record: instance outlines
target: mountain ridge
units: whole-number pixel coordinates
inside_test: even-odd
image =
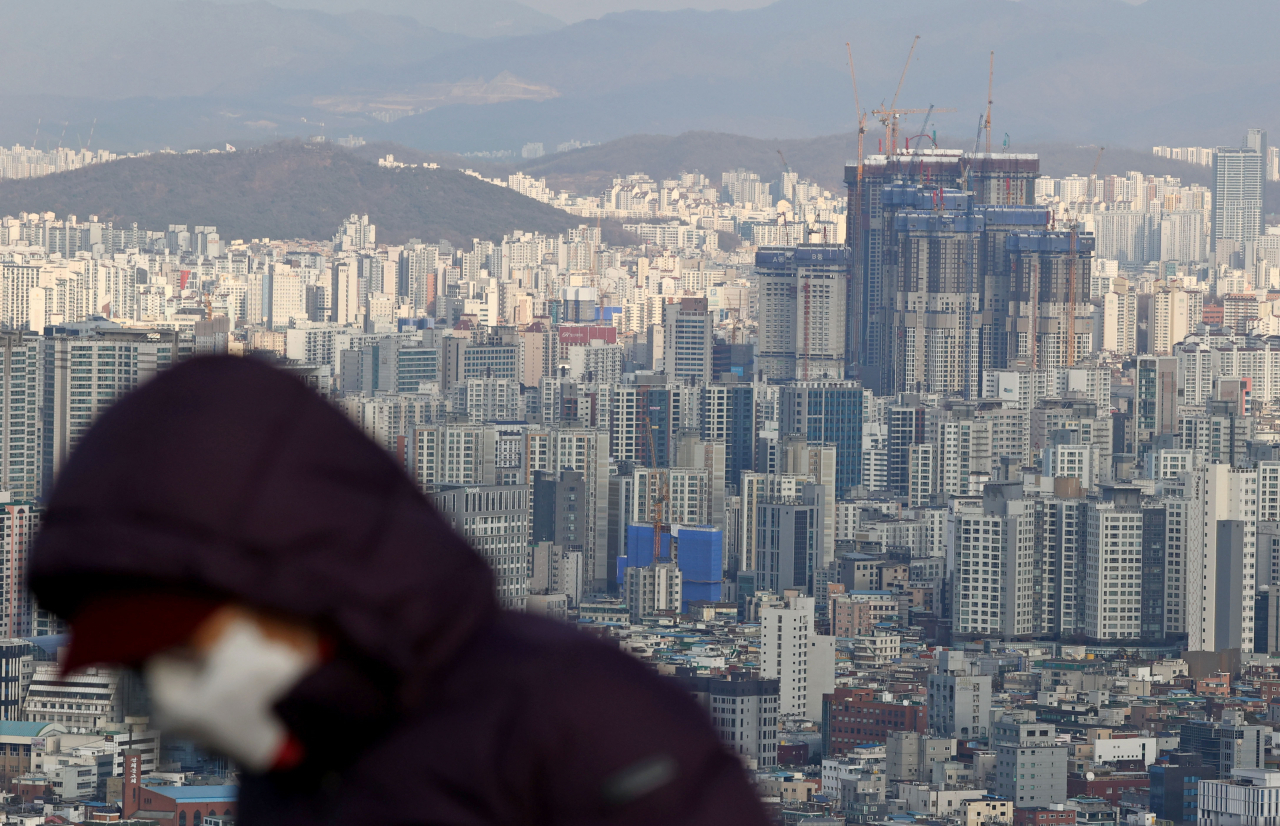
[[[476,237],[495,241],[515,229],[559,234],[586,220],[451,169],[386,169],[337,147],[288,141],[250,150],[215,154],[160,154],[111,162],[33,179],[0,181],[0,215],[52,211],[62,218],[70,214],[127,224],[136,221],[147,229],[160,230],[171,224],[214,225],[225,240],[259,237],[322,240],[331,238],[347,215],[369,213],[383,243],[403,243],[413,237],[431,241],[444,238],[461,245]],[[619,242],[627,240],[620,227],[610,222],[605,233]]]

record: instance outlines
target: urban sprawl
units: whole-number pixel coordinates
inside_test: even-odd
[[[65,628],[28,597],[23,562],[53,479],[95,418],[123,394],[180,360],[214,352],[269,360],[325,395],[389,453],[492,566],[505,608],[564,619],[646,661],[695,694],[781,824],[932,824],[1273,826],[1280,807],[1280,431],[1280,227],[1267,226],[1262,194],[1278,168],[1264,131],[1250,130],[1239,147],[1155,149],[1154,155],[1212,166],[1212,187],[1142,174],[1044,177],[1036,155],[911,148],[850,162],[835,194],[786,169],[773,181],[744,169],[660,181],[629,174],[602,194],[557,193],[522,173],[491,182],[582,217],[582,226],[557,237],[511,229],[501,241],[379,243],[375,216],[352,215],[330,240],[223,239],[215,226],[130,227],[33,212],[0,219],[0,462],[4,606],[0,622],[0,776],[13,823],[99,819],[138,776],[176,826],[235,816],[234,770],[154,731],[136,704],[136,676],[97,668],[63,679],[55,661]],[[631,245],[602,243],[604,219],[623,223]],[[191,433],[191,472],[199,473],[200,433]]]

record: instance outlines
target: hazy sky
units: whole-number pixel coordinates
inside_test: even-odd
[[[690,8],[709,10],[725,9],[736,10],[763,7],[774,0],[520,0],[526,5],[555,16],[568,23],[590,18],[597,18],[611,12],[639,9],[665,11]]]

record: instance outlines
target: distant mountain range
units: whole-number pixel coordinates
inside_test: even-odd
[[[771,141],[711,133],[689,133],[675,137],[636,136],[514,165],[477,161],[449,153],[430,153],[389,143],[370,144],[352,151],[329,144],[310,144],[294,140],[218,154],[152,154],[28,180],[0,180],[0,215],[45,211],[124,224],[136,222],[149,229],[162,229],[172,223],[217,226],[225,240],[257,237],[323,239],[331,238],[341,221],[351,213],[368,213],[378,227],[379,241],[400,244],[412,238],[468,244],[473,237],[497,240],[514,229],[559,233],[587,221],[458,171],[468,167],[487,177],[503,178],[520,168],[557,188],[598,195],[619,175],[643,171],[658,180],[698,169],[718,186],[721,172],[743,166],[759,173],[764,180],[776,180],[781,169],[780,148],[796,172],[843,194],[842,174],[852,136],[830,136],[809,140]],[[1136,171],[1180,176],[1184,183],[1209,183],[1206,169],[1129,150],[1106,150],[1099,162],[1100,174]],[[1088,173],[1098,156],[1096,146],[1030,146],[1017,149],[1042,153],[1042,169],[1049,174]],[[639,241],[616,222],[602,224],[606,242],[622,244]],[[380,168],[374,161],[388,154],[405,163],[439,163],[440,169]],[[1280,213],[1280,186],[1268,190],[1268,211]]]
[[[0,215],[47,211],[88,221],[90,215],[119,224],[137,223],[149,229],[164,229],[170,224],[215,225],[224,239],[248,239],[254,237],[324,239],[332,237],[342,220],[352,213],[367,213],[377,226],[379,242],[402,243],[414,237],[433,242],[442,238],[468,245],[473,237],[496,240],[514,229],[558,233],[585,223],[582,219],[452,169],[387,169],[340,148],[289,141],[253,150],[222,154],[162,154],[123,160],[29,180],[0,181]],[[616,243],[627,239],[616,224],[606,224],[604,233]]]
[[[856,158],[856,134],[832,135],[809,139],[768,140],[711,132],[690,132],[677,136],[645,135],[632,136],[594,146],[518,163],[520,169],[528,174],[547,178],[550,187],[595,194],[610,186],[615,177],[641,171],[656,179],[673,178],[684,172],[699,171],[719,186],[721,173],[742,167],[758,174],[766,181],[779,179],[784,158],[793,171],[836,192],[844,192],[844,165]],[[1123,174],[1131,171],[1180,177],[1184,185],[1212,183],[1209,168],[1155,157],[1146,152],[1120,147],[1105,149],[1099,158],[1097,146],[1045,143],[1010,146],[1010,151],[1040,154],[1042,173],[1057,177],[1073,174],[1089,175],[1096,164],[1100,175]],[[940,135],[939,146],[972,150],[973,142],[959,142]],[[499,166],[489,165],[490,170],[501,170]]]
[[[117,149],[204,146],[319,134],[389,140],[426,150],[473,151],[517,150],[528,142],[607,141],[638,134],[675,135],[698,130],[791,140],[850,133],[857,122],[844,42],[851,42],[864,110],[892,101],[913,36],[921,35],[897,101],[900,107],[954,109],[935,113],[924,128],[966,139],[986,106],[988,54],[995,50],[994,141],[1019,146],[1046,142],[1095,143],[1144,149],[1152,144],[1237,145],[1248,126],[1280,129],[1280,51],[1272,48],[1280,11],[1274,0],[1237,0],[1211,8],[1196,0],[916,0],[907,4],[864,0],[780,0],[764,8],[735,12],[629,12],[567,25],[511,0],[274,0],[274,4],[231,0],[0,0],[0,18],[16,36],[0,54],[6,89],[0,93],[0,142],[47,145],[92,145]],[[872,117],[868,151],[875,151],[882,130]],[[902,121],[910,131],[923,127],[923,111]]]

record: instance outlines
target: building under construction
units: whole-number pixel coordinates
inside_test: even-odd
[[[1007,363],[1007,278],[1002,277],[1005,237],[1008,232],[1048,228],[1048,211],[1034,209],[1034,181],[1039,175],[1039,156],[929,149],[865,157],[860,173],[856,162],[845,166],[845,181],[849,189],[849,242],[851,254],[845,345],[846,373],[881,394],[927,387],[934,383],[923,379],[923,363],[908,371],[904,359],[924,346],[921,341],[908,348],[907,307],[931,305],[969,312],[962,336],[975,329],[975,339],[966,338],[966,377],[943,380],[942,385],[965,387],[961,393],[977,395],[982,368],[1004,368]],[[974,292],[964,291],[965,299],[903,289],[899,267],[902,242],[910,246],[909,255],[925,250],[918,237],[928,223],[918,219],[903,223],[895,220],[900,213],[923,210],[941,214],[960,212],[980,216],[978,222],[958,222],[974,239],[973,274]],[[935,224],[955,229],[957,221],[953,218]],[[930,315],[912,315],[910,321],[924,323]],[[900,195],[907,189],[921,192],[919,198]],[[905,260],[916,267],[921,260],[918,255]],[[932,337],[942,339],[941,328]],[[910,232],[900,238],[900,228]],[[915,297],[899,293],[920,293]]]
[[[1075,364],[1075,353],[1088,353],[1091,334],[1087,303],[1092,236],[1049,232],[1049,211],[1034,206],[1034,181],[1040,170],[1037,156],[933,149],[864,158],[860,181],[856,164],[847,165],[851,267],[846,314],[846,372],[881,395],[907,391],[979,397],[983,371],[1016,365],[1059,366]],[[1027,277],[1028,267],[1050,279],[1042,288],[1017,279]],[[1031,250],[1038,243],[1045,253],[1032,261]]]
[[[759,249],[755,263],[760,289],[760,324],[757,368],[768,378],[784,380],[844,379],[845,375],[845,346],[847,283],[850,266],[849,249],[843,245],[803,244],[796,247]]]
[[[1094,246],[1093,235],[1070,230],[1012,233],[1006,240],[1006,264],[1010,298],[1007,318],[1008,344],[1008,366],[1024,366],[1031,369],[1075,366],[1079,354],[1089,354],[1093,348],[1093,321],[1089,302],[1090,265]]]

